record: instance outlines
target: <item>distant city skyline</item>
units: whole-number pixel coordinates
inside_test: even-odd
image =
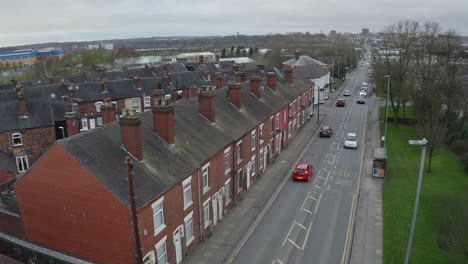
[[[461,35],[468,36],[468,17],[465,12],[468,8],[468,1],[458,0],[437,1],[433,0],[367,0],[342,2],[337,0],[327,1],[290,0],[286,2],[274,0],[267,1],[253,0],[236,2],[221,0],[209,4],[198,0],[180,0],[176,2],[167,0],[150,1],[146,0],[129,1],[125,0],[106,0],[96,1],[92,0],[72,1],[42,0],[40,6],[32,0],[2,2],[2,16],[0,20],[0,47],[40,43],[134,38],[143,37],[184,36],[217,36],[234,35],[238,32],[247,35],[263,35],[271,33],[304,32],[328,34],[329,31],[360,33],[362,28],[369,28],[371,32],[377,32],[401,20],[412,19],[422,23],[427,20],[439,22],[443,30],[454,29]]]

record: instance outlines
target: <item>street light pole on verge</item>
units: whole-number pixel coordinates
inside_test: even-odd
[[[384,141],[384,149],[386,146],[387,136],[387,132],[388,114],[388,101],[390,86],[390,75],[387,75],[383,77],[388,79],[388,81],[387,92],[385,106],[386,110],[385,121]]]
[[[408,264],[411,249],[414,232],[416,221],[420,193],[422,181],[424,165],[425,158],[426,146],[428,141],[425,138],[421,140],[410,140],[407,142],[411,145],[423,146],[422,147],[422,151],[420,165],[418,180],[416,194],[415,202],[414,206],[412,219],[409,239],[406,254],[404,264]]]

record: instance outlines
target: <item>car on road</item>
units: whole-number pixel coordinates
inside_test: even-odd
[[[360,104],[365,104],[365,100],[364,96],[359,96],[358,100],[357,98],[357,103]]]
[[[297,164],[293,172],[292,179],[295,180],[309,181],[310,178],[313,173],[313,166],[309,164],[305,163],[300,163],[298,164]]]
[[[350,90],[344,90],[343,96],[351,96],[351,94]]]
[[[344,148],[357,149],[358,146],[357,143],[358,142],[356,133],[348,133],[345,139],[344,144]]]
[[[338,99],[336,102],[336,106],[339,107],[344,107],[345,105],[345,100],[343,99]]]
[[[367,91],[363,90],[360,90],[359,95],[360,96],[366,97],[367,95]]]
[[[331,137],[331,136],[333,133],[332,127],[330,126],[322,126],[319,132],[319,136],[322,137]]]

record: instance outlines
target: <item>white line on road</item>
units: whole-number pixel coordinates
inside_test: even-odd
[[[308,237],[311,229],[312,223],[312,221],[309,225],[308,230],[306,234],[306,235],[303,246],[302,245],[302,250],[304,250],[305,246],[306,245],[308,241]]]
[[[304,207],[307,200],[310,195],[310,192],[308,192],[307,196],[306,196],[304,201],[301,207],[301,210],[304,210]]]
[[[322,192],[319,197],[318,202],[317,201],[316,206],[314,212],[316,215],[318,207],[320,203],[323,193],[324,192]]]
[[[283,242],[282,246],[284,246],[293,228],[296,222],[295,219],[293,223],[294,224],[292,224],[290,229],[286,237],[285,238],[284,242]]]
[[[295,222],[297,223],[295,224],[299,226],[305,230],[307,230],[307,228],[301,224],[297,222]]]
[[[301,250],[301,249],[295,242],[290,239],[288,239],[289,242],[294,245],[297,249]]]

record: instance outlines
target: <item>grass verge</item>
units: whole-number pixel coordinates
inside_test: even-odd
[[[404,108],[400,107],[398,116],[400,117],[398,118],[404,118],[413,119],[415,118],[414,115],[413,107],[411,106],[406,106],[405,109],[405,114],[403,117],[403,109]],[[385,120],[385,116],[386,112],[385,110],[385,106],[383,106],[379,108],[379,120]],[[393,118],[394,117],[394,113],[392,108],[389,103],[388,108],[388,116],[389,118]],[[382,104],[385,105],[385,103]]]
[[[433,173],[425,173],[423,179],[417,221],[410,259],[409,263],[468,263],[468,252],[463,253],[456,247],[449,243],[445,251],[440,248],[440,237],[445,234],[440,230],[446,226],[448,211],[464,210],[459,206],[468,203],[467,191],[468,187],[468,177],[465,173],[460,162],[454,154],[445,147],[440,147],[433,157]],[[408,126],[389,124],[388,129],[387,160],[387,176],[383,188],[384,228],[384,264],[403,263],[407,246],[416,190],[417,179],[421,154],[421,147],[408,145],[408,140],[420,138],[416,130]],[[466,234],[466,221],[461,227]],[[461,203],[450,203],[455,199]]]

